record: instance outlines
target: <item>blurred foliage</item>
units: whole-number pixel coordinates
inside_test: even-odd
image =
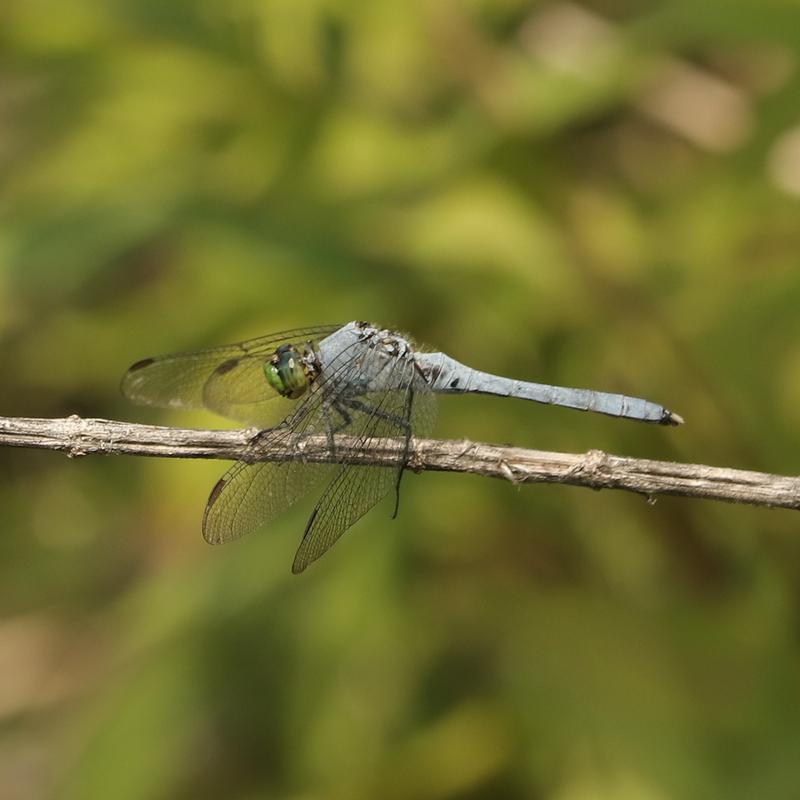
[[[687,417],[685,429],[666,430],[488,398],[452,398],[441,401],[439,435],[564,450],[590,449],[796,474],[800,441],[800,146],[800,9],[780,0],[525,2],[521,0],[371,0],[233,0],[227,3],[179,0],[3,0],[0,14],[0,414],[32,416],[79,414],[183,425],[220,425],[212,416],[128,408],[117,392],[119,376],[136,359],[302,325],[365,318],[404,330],[474,366],[517,377],[633,393],[665,404]],[[223,464],[132,459],[67,461],[53,452],[0,452],[3,535],[0,539],[0,785],[7,800],[185,798],[545,798],[549,800],[792,797],[800,781],[800,540],[794,514],[675,499],[649,505],[635,496],[547,486],[523,488],[454,474],[408,477],[398,521],[377,508],[299,580],[288,571],[309,502],[269,530],[225,548],[207,548],[198,533],[205,498]]]

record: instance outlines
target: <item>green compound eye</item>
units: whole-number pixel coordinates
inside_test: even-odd
[[[291,399],[296,399],[303,395],[308,387],[308,380],[301,360],[295,348],[290,345],[283,345],[277,349],[275,355],[264,364],[265,377],[270,386],[282,396]]]

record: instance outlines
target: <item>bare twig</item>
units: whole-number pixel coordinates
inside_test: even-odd
[[[800,478],[724,468],[622,457],[592,450],[584,454],[557,453],[462,441],[414,440],[407,466],[418,472],[428,470],[470,473],[509,480],[515,483],[561,483],[598,489],[604,488],[623,489],[648,496],[667,494],[705,498],[753,505],[800,509]],[[59,450],[74,458],[95,453],[180,458],[207,458],[254,461],[280,461],[298,458],[292,439],[278,446],[256,438],[256,429],[224,430],[179,429],[73,416],[61,419],[13,418],[0,417],[0,446],[7,446]],[[351,437],[339,435],[335,438],[336,454],[331,454],[326,436],[307,437],[300,446],[301,458],[309,463],[339,461],[371,465],[394,464],[405,443],[392,439],[376,440],[365,450]]]

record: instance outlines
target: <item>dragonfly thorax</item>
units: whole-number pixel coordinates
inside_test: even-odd
[[[267,382],[277,392],[284,397],[291,399],[296,399],[302,396],[308,389],[310,377],[306,370],[306,366],[302,357],[293,345],[287,344],[279,347],[271,358],[264,363],[264,370]]]

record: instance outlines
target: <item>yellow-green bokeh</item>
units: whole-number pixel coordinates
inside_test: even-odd
[[[196,426],[225,424],[209,414],[131,408],[118,393],[119,376],[135,359],[310,324],[369,319],[401,330],[476,367],[519,378],[627,392],[663,403],[686,417],[684,429],[664,429],[490,398],[443,398],[437,434],[557,450],[591,450],[789,473],[800,472],[800,206],[792,190],[800,165],[790,134],[800,122],[800,9],[779,0],[524,2],[520,0],[262,0],[72,0],[3,0],[0,17],[0,415],[82,415]],[[214,549],[200,539],[201,510],[223,463],[92,457],[69,461],[55,452],[0,452],[0,793],[10,800],[50,797],[90,800],[542,798],[548,800],[792,797],[800,781],[800,533],[797,514],[666,498],[652,505],[635,496],[441,474],[407,475],[398,520],[387,502],[359,522],[327,556],[297,579],[289,569],[312,499],[257,536]]]

